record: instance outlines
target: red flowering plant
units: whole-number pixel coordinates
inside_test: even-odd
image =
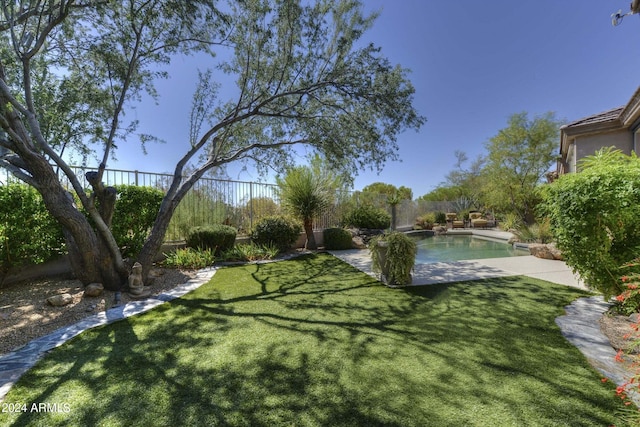
[[[634,313],[640,312],[640,275],[637,271],[640,266],[640,258],[637,258],[632,261],[622,266],[622,268],[628,268],[631,270],[628,275],[622,276],[621,280],[623,283],[623,292],[615,297],[615,302],[614,311],[620,314],[628,316]]]
[[[626,363],[632,376],[623,384],[616,388],[616,393],[624,402],[627,406],[632,405],[632,401],[629,397],[630,392],[640,397],[640,354],[638,354],[640,347],[640,274],[636,272],[640,264],[640,258],[637,258],[621,267],[630,269],[630,274],[621,277],[624,291],[615,297],[615,304],[612,311],[628,316],[637,313],[636,321],[632,323],[629,332],[622,337],[629,343],[625,349],[619,349],[615,357],[616,362]],[[635,407],[632,412],[631,417],[634,421],[640,423],[640,411]]]

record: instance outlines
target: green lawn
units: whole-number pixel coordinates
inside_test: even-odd
[[[57,413],[24,413],[12,418],[0,413],[0,425],[150,426],[202,425],[285,426],[499,426],[620,425],[613,415],[623,407],[610,384],[603,384],[597,372],[590,368],[581,353],[564,339],[554,321],[567,303],[584,294],[579,290],[524,277],[504,278],[392,290],[327,254],[276,263],[223,268],[202,288],[150,312],[84,333],[51,353],[15,385],[4,402],[68,404],[68,411]]]

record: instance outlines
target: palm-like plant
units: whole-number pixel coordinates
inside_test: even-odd
[[[339,179],[320,165],[317,161],[311,167],[301,166],[290,169],[283,179],[277,178],[282,206],[291,214],[302,221],[306,236],[305,249],[318,249],[313,232],[313,220],[327,210],[333,203],[339,183]]]

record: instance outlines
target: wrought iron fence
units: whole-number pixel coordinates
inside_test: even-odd
[[[193,187],[181,202],[173,216],[165,240],[182,240],[189,229],[194,226],[216,223],[225,223],[236,227],[241,235],[248,233],[256,222],[263,217],[283,213],[276,185],[272,184],[218,179],[203,177]],[[376,198],[362,198],[356,193],[345,191],[337,194],[333,208],[316,220],[314,226],[316,230],[338,226],[342,215],[352,208],[363,203],[370,203],[391,212],[391,208],[384,197]],[[151,187],[166,191],[173,180],[173,175],[168,174],[115,169],[106,169],[103,176],[103,182],[107,185],[134,185]],[[396,227],[401,228],[412,227],[417,217],[426,212],[437,211],[447,212],[450,207],[440,202],[423,202],[404,200],[396,207]],[[84,173],[97,170],[95,168],[73,166],[72,169],[85,189],[90,187],[86,179]],[[8,171],[0,168],[0,185],[16,181]],[[70,187],[68,179],[59,171],[60,179],[63,185]]]

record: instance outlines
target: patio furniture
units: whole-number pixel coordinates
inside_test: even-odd
[[[464,221],[458,219],[457,214],[455,213],[446,213],[445,216],[446,214],[447,223],[449,223],[451,228],[455,229],[456,228],[464,228],[465,226]]]
[[[448,228],[464,228],[464,222],[459,220],[458,221],[457,214],[455,213],[446,213],[446,219],[448,226]]]
[[[469,215],[470,220],[472,228],[487,228],[488,224],[488,223],[487,219],[483,218],[481,213],[479,212],[471,212]]]

